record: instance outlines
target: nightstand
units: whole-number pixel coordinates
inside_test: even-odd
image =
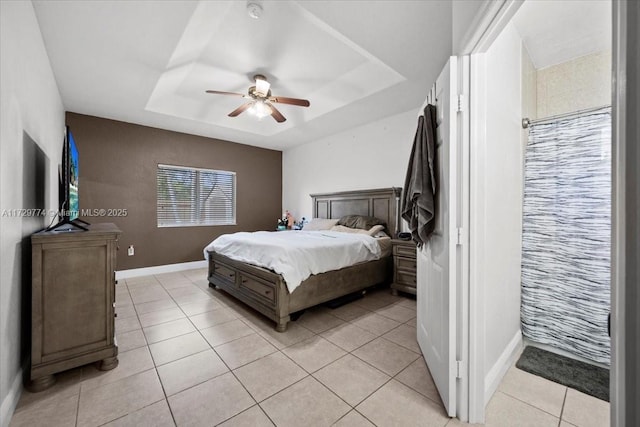
[[[392,252],[394,268],[393,273],[393,281],[391,284],[391,291],[393,295],[397,295],[399,290],[400,291],[416,295],[416,244],[410,240],[408,241],[396,239],[392,239]]]

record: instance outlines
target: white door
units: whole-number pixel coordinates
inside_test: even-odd
[[[459,167],[458,130],[457,112],[458,108],[458,58],[451,57],[438,78],[427,99],[431,104],[435,103],[437,111],[437,145],[436,150],[437,190],[435,208],[435,229],[428,243],[418,250],[417,275],[417,336],[419,344],[449,417],[457,416],[456,379],[457,374],[456,353],[457,332],[456,321],[458,267],[456,255],[458,206]]]

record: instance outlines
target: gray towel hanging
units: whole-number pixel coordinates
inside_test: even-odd
[[[435,226],[435,207],[434,203],[437,185],[435,172],[436,122],[436,107],[430,103],[424,110],[424,116],[419,116],[418,123],[405,180],[402,208],[402,218],[408,222],[412,237],[419,247],[427,242]]]

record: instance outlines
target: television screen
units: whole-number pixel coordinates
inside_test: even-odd
[[[79,217],[79,212],[78,182],[79,174],[79,159],[78,152],[73,135],[69,129],[67,137],[69,142],[68,153],[68,172],[69,176],[67,186],[68,184],[68,200],[69,220],[73,220]]]

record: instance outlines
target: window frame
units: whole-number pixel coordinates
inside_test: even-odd
[[[233,226],[237,225],[237,172],[221,170],[158,163],[156,169],[156,224],[157,228],[207,227],[212,226]],[[200,178],[201,174],[206,173],[221,174],[232,178],[232,189],[231,204],[232,214],[229,221],[218,221],[196,222],[192,220],[188,222],[182,222],[176,221],[169,223],[160,223],[159,213],[160,213],[159,207],[160,203],[158,181],[159,177],[159,173],[161,169],[195,172],[195,176],[194,183],[190,188],[194,194],[192,199],[194,204],[190,207],[192,216],[201,217],[202,211],[202,201],[200,197],[201,191],[201,182]]]

